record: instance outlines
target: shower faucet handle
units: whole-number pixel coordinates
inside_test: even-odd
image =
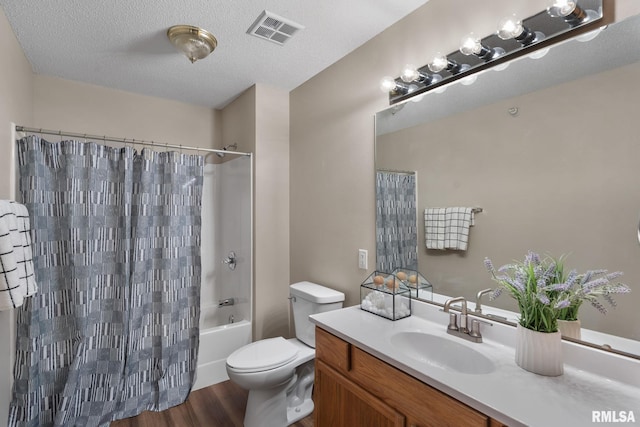
[[[230,251],[232,252],[229,252],[228,257],[226,258],[222,261],[223,263],[228,265],[228,266],[231,270],[235,270],[236,264],[236,255],[234,251]]]

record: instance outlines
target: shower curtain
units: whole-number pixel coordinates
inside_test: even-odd
[[[136,415],[145,410],[162,410],[183,402],[189,394],[194,378],[199,340],[200,290],[200,240],[203,158],[171,152],[136,151],[130,147],[116,148],[75,141],[48,142],[35,135],[18,140],[21,195],[31,217],[35,274],[39,290],[17,314],[17,345],[13,399],[10,407],[9,424],[13,426],[107,426],[110,421]]]
[[[400,172],[376,171],[376,270],[389,273],[396,268],[403,268],[417,270],[417,228],[416,205],[416,185],[415,174]]]

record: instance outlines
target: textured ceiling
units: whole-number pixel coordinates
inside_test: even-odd
[[[255,1],[247,0],[154,0],[111,0],[107,1],[87,0],[0,0],[3,9],[35,73],[216,108],[221,108],[256,82],[291,91],[429,0],[334,0],[312,1],[288,0]],[[218,47],[210,57],[192,64],[170,44],[166,36],[167,28],[177,24],[195,25],[212,32],[218,40]],[[264,9],[300,24],[306,27],[283,46],[248,35],[247,31]]]

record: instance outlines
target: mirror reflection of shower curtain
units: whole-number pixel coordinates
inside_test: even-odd
[[[417,270],[417,229],[416,196],[416,174],[411,172],[376,171],[376,269],[385,272],[390,272],[397,268],[404,268]]]
[[[202,156],[148,150],[136,151],[130,147],[116,148],[76,141],[48,142],[35,135],[18,140],[21,195],[30,213],[34,266],[39,291],[17,312],[17,336],[14,391],[9,418],[9,426],[107,426],[111,421],[136,415],[145,410],[160,411],[184,402],[192,387],[196,369],[199,335],[201,262],[200,254],[201,204],[204,160]]]

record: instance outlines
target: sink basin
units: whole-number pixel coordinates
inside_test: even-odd
[[[494,371],[495,365],[489,358],[475,350],[451,339],[422,332],[399,332],[390,337],[391,344],[406,355],[419,362],[445,369],[467,374],[487,374]]]

